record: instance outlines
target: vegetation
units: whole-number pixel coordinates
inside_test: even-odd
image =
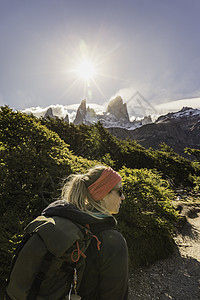
[[[171,201],[174,197],[174,193],[169,187],[168,182],[162,179],[160,174],[154,170],[155,171],[144,169],[128,169],[124,167],[120,172],[124,182],[123,185],[125,192],[126,200],[122,205],[119,216],[119,226],[124,234],[128,243],[131,260],[131,265],[136,266],[147,265],[159,259],[168,257],[173,251],[173,241],[172,236],[173,230],[180,218],[177,212],[171,207]]]
[[[84,157],[93,160],[98,160],[102,162],[111,160],[110,161],[113,167],[118,170],[124,166],[131,168],[135,168],[142,169],[140,168],[156,169],[162,173],[162,177],[170,182],[174,187],[187,186],[193,187],[194,183],[191,176],[199,174],[200,176],[200,167],[194,162],[192,162],[174,152],[172,148],[162,143],[160,150],[146,149],[144,148],[135,141],[129,139],[124,141],[120,140],[113,136],[99,123],[93,125],[87,126],[83,124],[76,126],[72,124],[65,123],[63,119],[55,118],[57,119],[49,118],[47,119],[41,119],[41,123],[58,134],[62,140],[66,142],[69,146],[69,149],[76,155]]]
[[[83,172],[92,166],[101,163],[111,166],[120,172],[123,178],[126,199],[118,216],[119,226],[128,243],[130,255],[130,261],[133,266],[137,266],[151,263],[156,260],[168,256],[173,250],[172,232],[180,217],[171,204],[174,194],[172,187],[184,186],[191,189],[198,188],[200,172],[199,164],[187,160],[174,153],[172,149],[165,145],[159,151],[147,150],[135,142],[129,140],[121,141],[114,137],[99,123],[92,126],[67,124],[61,119],[41,119],[18,112],[12,111],[8,106],[0,108],[0,211],[1,215],[0,224],[0,278],[3,283],[8,274],[12,254],[23,233],[24,227],[35,217],[40,214],[43,208],[59,196],[62,179],[72,173]]]
[[[187,148],[185,149],[185,153],[186,153],[190,155],[194,156],[197,161],[200,162],[200,150],[198,149],[194,149]]]
[[[1,215],[0,238],[0,278],[5,279],[12,254],[18,240],[18,236],[23,234],[23,230],[30,220],[39,214],[45,206],[59,195],[59,189],[62,178],[70,174],[78,171],[82,171],[95,164],[85,159],[75,157],[69,150],[65,143],[59,137],[59,136],[40,124],[36,118],[28,116],[19,112],[14,112],[7,107],[2,107],[0,113],[0,210]]]

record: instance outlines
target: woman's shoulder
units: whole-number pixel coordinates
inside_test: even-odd
[[[104,239],[109,241],[113,241],[117,240],[118,241],[125,240],[121,232],[116,229],[118,228],[109,228],[100,232],[100,236]]]
[[[100,265],[103,266],[112,266],[116,264],[120,266],[127,263],[128,254],[128,250],[126,242],[122,234],[118,231],[114,229],[109,229],[104,231],[99,234],[99,239],[101,243],[100,248],[99,257]]]
[[[126,241],[122,234],[117,230],[112,228],[110,229],[105,230],[101,232],[100,231],[99,238],[101,242],[102,250],[104,249],[113,251],[113,250],[116,251],[120,250],[122,248],[126,249],[127,247]]]

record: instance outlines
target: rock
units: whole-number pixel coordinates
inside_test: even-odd
[[[80,106],[78,108],[75,119],[73,123],[76,125],[82,124],[83,123],[87,125],[89,125],[95,122],[97,122],[97,117],[95,112],[94,109],[93,109],[89,107],[86,108],[86,99],[82,100]]]
[[[123,104],[123,100],[122,100],[121,96],[117,96],[117,97],[110,101],[105,112],[110,113],[114,116],[119,120],[121,119],[123,120],[127,120],[125,121],[130,122],[126,103]]]
[[[152,122],[153,124],[152,119],[150,115],[149,116],[145,116],[141,121],[142,125],[151,124]]]
[[[69,117],[67,113],[65,117],[64,116],[64,121],[65,123],[69,123]]]
[[[86,115],[86,100],[84,100],[86,99],[82,100],[80,106],[78,108],[75,119],[73,123],[76,125],[78,125],[84,123],[84,122]]]
[[[200,148],[200,120],[196,122],[191,128],[191,134],[193,137],[193,143]]]
[[[97,116],[95,110],[92,108],[91,108],[88,106],[86,110],[85,120],[85,124],[88,125],[92,124],[97,122]]]
[[[53,111],[51,107],[49,108],[48,108],[44,116],[45,119],[49,117],[50,118],[56,119],[56,117],[53,113]],[[69,123],[69,118],[67,113],[64,119],[64,122]]]
[[[53,119],[57,118],[53,115],[53,111],[51,107],[49,108],[48,108],[44,116],[44,118],[50,117],[51,118],[55,118]]]

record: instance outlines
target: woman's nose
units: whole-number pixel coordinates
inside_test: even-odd
[[[122,192],[121,199],[124,200],[125,200],[125,197],[123,193]]]

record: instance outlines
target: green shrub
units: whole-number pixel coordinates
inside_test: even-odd
[[[75,157],[68,148],[66,144],[60,139],[58,135],[40,124],[36,118],[19,112],[14,112],[6,106],[1,108],[0,113],[0,215],[0,280],[4,281],[7,276],[13,251],[17,245],[18,239],[23,233],[24,227],[34,218],[41,213],[42,209],[59,196],[62,179],[72,173],[82,172],[96,163],[85,159]]]
[[[174,196],[173,191],[168,186],[168,182],[162,179],[161,175],[156,171],[144,169],[129,169],[124,167],[119,171],[123,179],[123,185],[126,198],[123,202],[118,217],[120,229],[126,238],[128,244],[130,257],[131,265],[135,267],[149,264],[161,258],[168,257],[173,251],[173,243],[172,234],[174,226],[179,218],[178,214],[170,203]]]

